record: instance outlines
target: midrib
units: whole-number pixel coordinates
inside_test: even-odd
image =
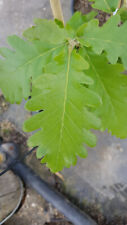
[[[23,64],[17,67],[15,71],[13,71],[13,73],[17,71],[18,70],[22,69],[23,67],[28,65],[32,63],[34,61],[40,58],[41,57],[43,57],[48,54],[63,46],[63,42],[62,44],[56,47],[46,51],[47,52],[44,52],[34,57]]]
[[[57,166],[58,158],[59,154],[61,150],[61,145],[63,136],[64,122],[66,110],[66,104],[67,100],[68,88],[69,75],[70,65],[71,53],[72,49],[68,48],[68,61],[67,66],[66,79],[65,77],[66,81],[65,81],[64,96],[63,111],[61,119],[61,122],[60,135],[58,146],[57,156],[56,160],[56,164]]]

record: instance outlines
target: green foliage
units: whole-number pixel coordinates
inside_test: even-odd
[[[35,79],[42,74],[42,68],[46,61],[48,57],[52,58],[53,56],[54,50],[59,48],[59,45],[56,46],[55,44],[45,42],[37,41],[32,44],[25,41],[16,36],[12,36],[7,39],[12,48],[13,46],[13,50],[5,49],[7,48],[2,48],[0,49],[0,53],[5,59],[0,61],[0,87],[2,90],[6,99],[12,103],[20,103],[24,97],[26,100],[30,95],[30,85],[31,81]]]
[[[118,12],[121,18],[121,20],[124,24],[125,21],[127,21],[127,8],[121,8],[121,10],[120,8]]]
[[[89,0],[90,2],[94,2],[92,5],[93,8],[101,10],[108,13],[111,13],[115,11],[119,4],[119,1],[121,0],[96,0],[92,1],[94,0]]]
[[[16,36],[9,37],[8,41],[12,49],[2,48],[0,50],[3,59],[0,60],[0,87],[8,101],[20,103],[24,97],[26,99],[31,95],[31,99],[27,101],[25,108],[36,113],[24,123],[24,131],[28,132],[37,131],[28,140],[29,146],[39,146],[37,150],[37,158],[41,159],[41,163],[46,163],[49,168],[54,172],[61,170],[65,167],[69,167],[76,164],[77,156],[86,157],[87,153],[86,146],[92,147],[96,145],[96,137],[91,129],[106,130],[118,137],[127,138],[127,122],[126,118],[127,112],[127,77],[124,73],[124,68],[127,68],[127,42],[127,26],[126,21],[123,25],[119,26],[120,20],[120,15],[113,16],[101,27],[98,26],[98,21],[94,18],[97,14],[93,12],[83,17],[80,13],[75,13],[65,26],[58,20],[53,21],[40,19],[35,19],[35,25],[24,32],[25,41]],[[107,1],[111,10],[114,10],[119,1]],[[101,1],[97,0],[93,6],[101,7]],[[106,7],[103,3],[103,9]]]
[[[92,48],[96,54],[101,54],[104,49],[107,53],[107,56],[110,63],[115,64],[120,56],[124,65],[127,70],[127,22],[126,22],[122,25],[119,28],[118,24],[120,23],[120,16],[118,15],[114,15],[116,16],[113,16],[101,27],[98,26],[98,20],[95,19],[90,21],[87,25],[82,34],[83,34],[83,39],[86,44],[92,46]]]
[[[66,47],[61,48],[58,56],[54,58],[54,62],[48,64],[43,75],[44,76],[39,77],[34,84],[36,88],[40,89],[40,94],[34,97],[26,104],[26,108],[31,111],[39,110],[44,109],[44,111],[34,116],[27,121],[24,126],[25,131],[32,131],[41,128],[41,131],[39,131],[29,139],[29,144],[32,146],[39,145],[37,153],[38,158],[42,157],[44,153],[46,155],[41,162],[47,162],[48,167],[52,168],[53,172],[60,170],[65,166],[69,168],[71,164],[75,165],[76,160],[77,156],[86,156],[86,151],[83,147],[83,142],[90,146],[95,146],[96,142],[96,138],[90,131],[91,128],[99,128],[100,124],[100,120],[96,118],[96,116],[88,110],[88,107],[94,107],[100,103],[100,99],[97,94],[83,85],[89,85],[93,84],[93,80],[85,75],[83,71],[88,69],[88,63],[75,51],[70,48]]]
[[[104,130],[108,129],[108,131],[120,138],[126,138],[127,136],[127,118],[126,120],[127,114],[127,76],[124,74],[122,74],[123,70],[124,70],[123,65],[117,64],[113,65],[109,64],[105,56],[103,55],[99,56],[95,56],[92,51],[85,51],[84,56],[85,58],[88,62],[90,66],[89,69],[86,73],[89,76],[94,80],[94,82],[92,86],[92,90],[97,92],[100,97],[101,95],[102,99],[102,103],[96,110],[96,115],[100,116],[102,120],[102,129]]]

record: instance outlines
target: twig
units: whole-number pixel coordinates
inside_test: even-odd
[[[120,9],[122,4],[122,0],[119,0],[118,4],[117,9]]]
[[[61,5],[60,0],[50,0],[50,3],[52,11],[54,18],[59,20],[63,22],[64,25],[64,21],[62,9]]]

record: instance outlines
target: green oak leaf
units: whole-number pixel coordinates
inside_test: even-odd
[[[70,25],[72,29],[76,32],[79,27],[85,23],[90,21],[90,20],[94,19],[97,14],[97,12],[93,11],[92,11],[89,13],[85,15],[82,15],[81,12],[76,11],[78,12],[74,13],[74,14],[71,18],[67,23],[66,26]]]
[[[36,19],[34,20],[35,26],[33,26],[24,31],[23,36],[27,39],[31,41],[36,40],[40,40],[44,42],[50,42],[48,43],[58,44],[63,43],[63,42],[67,36],[65,29],[61,29],[64,27],[60,27],[55,21],[43,19]]]
[[[90,66],[86,73],[89,77],[91,77],[94,81],[93,85],[91,86],[93,91],[97,92],[101,97],[102,99],[102,103],[96,110],[97,115],[101,117],[103,130],[107,130],[106,129],[114,135],[121,138],[126,138],[127,136],[127,75],[123,74],[124,69],[123,65],[119,64],[113,65],[109,64],[105,56],[103,55],[99,56],[95,55],[92,51],[84,50],[83,55],[88,62]]]
[[[39,129],[29,140],[29,146],[39,146],[37,153],[37,157],[40,158],[45,157],[42,159],[42,163],[47,163],[47,166],[54,172],[59,171],[63,169],[63,167],[69,167],[75,164],[77,160],[77,156],[86,157],[87,153],[86,149],[83,145],[84,143],[90,146],[95,146],[96,142],[96,138],[94,134],[90,131],[93,127],[96,129],[100,127],[100,121],[90,110],[90,108],[96,107],[101,103],[101,98],[94,92],[87,87],[93,84],[93,80],[88,76],[86,76],[84,71],[88,69],[89,65],[85,59],[79,54],[69,46],[63,48],[58,56],[54,58],[54,62],[49,63],[45,69],[45,74],[37,79],[34,83],[34,87],[40,89],[40,94],[37,94],[30,99],[26,104],[26,109],[32,111],[45,110],[37,114],[32,117],[25,122],[24,126],[24,130],[28,132],[33,131]]]
[[[92,5],[93,8],[101,10],[105,12],[110,13],[114,12],[117,8],[119,4],[119,0],[89,0],[90,2],[94,2]]]
[[[113,16],[101,27],[98,26],[98,20],[93,20],[88,23],[86,27],[85,25],[84,32],[82,29],[82,36],[83,34],[82,43],[85,45],[90,45],[96,54],[101,54],[103,50],[105,50],[107,54],[108,59],[110,63],[115,64],[120,56],[121,60],[122,58],[122,63],[123,63],[126,69],[127,69],[127,22],[126,22],[122,25],[119,28],[118,25],[120,22],[120,16],[118,15],[114,15],[116,16]]]
[[[43,66],[47,63],[47,60],[51,60],[52,56],[54,55],[54,51],[58,50],[59,52],[59,47],[61,47],[61,45],[56,45],[45,42],[38,41],[34,41],[34,43],[29,43],[14,35],[14,36],[9,36],[8,41],[13,50],[12,50],[5,48],[1,48],[0,50],[0,54],[5,58],[0,60],[0,88],[1,88],[4,95],[9,102],[14,103],[20,103],[24,97],[26,99],[29,97],[30,93],[31,82],[35,79],[42,74],[42,70]]]
[[[35,131],[34,135],[30,137],[28,142],[29,146],[38,146],[37,153],[37,158],[42,159],[41,162],[46,164],[54,172],[75,164],[78,156],[83,157],[87,157],[87,151],[84,145],[91,146],[95,146],[97,137],[93,134],[92,129],[106,129],[114,135],[123,138],[127,137],[127,124],[126,120],[127,110],[127,77],[122,73],[124,70],[122,62],[127,69],[127,64],[126,60],[127,56],[127,22],[120,26],[117,25],[120,23],[120,15],[112,16],[103,27],[99,27],[97,20],[93,19],[95,12],[87,16],[83,16],[78,12],[69,20],[65,26],[59,21],[55,21],[39,19],[35,19],[35,25],[24,32],[24,35],[27,40],[23,40],[15,35],[8,38],[11,49],[3,48],[0,49],[0,53],[3,58],[0,61],[0,87],[6,98],[12,103],[17,103],[21,102],[23,98],[27,99],[30,94],[31,98],[26,104],[26,109],[37,113],[27,120],[24,125],[24,130],[28,132]],[[120,60],[121,64],[114,64]]]
[[[23,36],[30,41],[37,40],[42,40],[43,42],[47,41],[52,43],[59,44],[65,40],[68,38],[66,37],[75,38],[77,29],[81,28],[79,27],[81,26],[92,19],[97,15],[97,12],[93,11],[86,15],[82,15],[81,12],[77,12],[73,14],[73,15],[67,23],[66,24],[64,29],[62,22],[57,20],[53,21],[41,19],[36,19],[34,20],[35,26],[33,26],[24,31]],[[57,25],[59,26],[56,26]]]
[[[60,46],[65,44],[66,41],[72,37],[72,32],[65,28],[60,28],[54,21],[50,20],[36,19],[35,22],[36,26],[31,27],[24,32],[24,36],[32,42],[25,41],[15,35],[8,37],[8,43],[12,49],[4,48],[0,48],[0,53],[3,58],[0,62],[0,87],[6,98],[9,102],[14,103],[20,103],[24,97],[26,100],[30,94],[31,95],[30,91],[31,89],[32,81],[42,74],[43,66],[48,63],[52,59],[52,55],[54,55],[55,50],[58,49],[58,52]],[[83,17],[80,13],[79,20]],[[73,34],[74,36],[74,31]]]

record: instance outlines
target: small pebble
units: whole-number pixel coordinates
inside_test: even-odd
[[[37,206],[35,205],[37,204],[33,203],[30,205],[34,208]]]

